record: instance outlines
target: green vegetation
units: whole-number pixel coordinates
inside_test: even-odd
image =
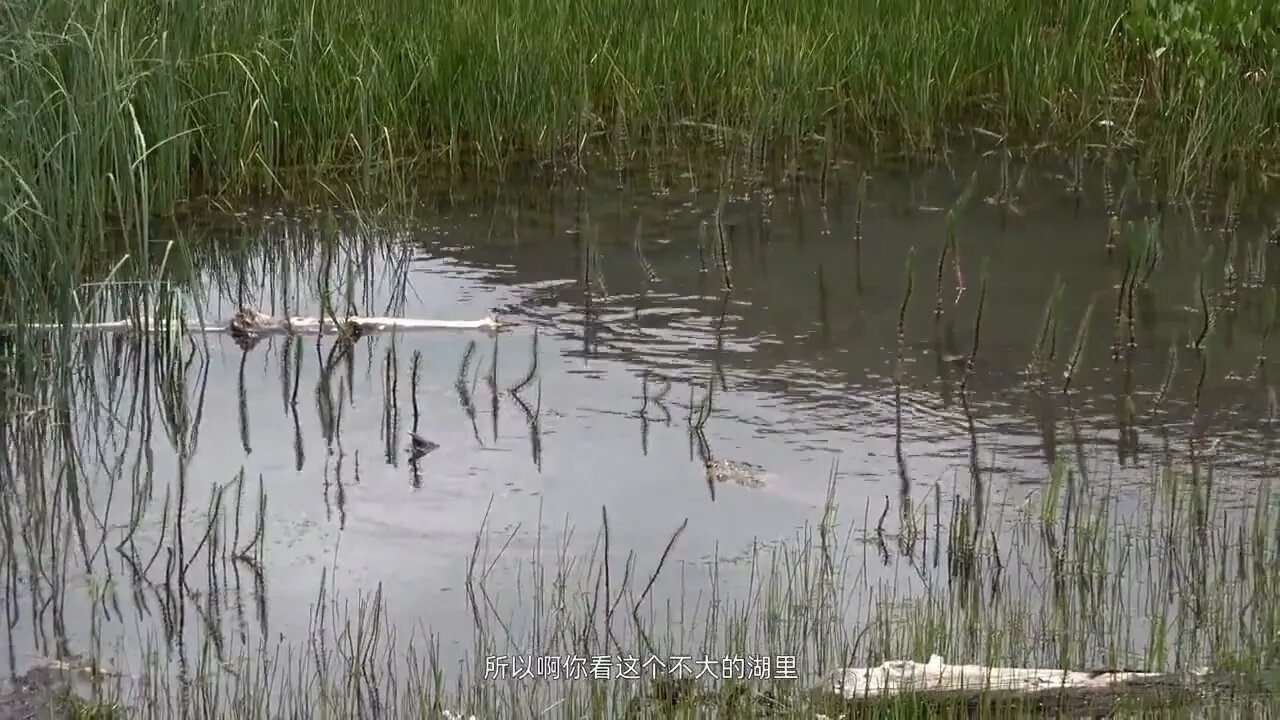
[[[99,681],[99,707],[126,706],[130,717],[327,718],[363,717],[378,711],[397,717],[652,717],[813,717],[820,712],[832,717],[967,716],[968,699],[949,704],[908,696],[875,701],[844,701],[821,689],[820,679],[836,668],[939,654],[950,660],[997,665],[1184,670],[1207,666],[1210,681],[1197,687],[1160,686],[1150,698],[1103,698],[1128,718],[1209,703],[1239,709],[1250,703],[1266,703],[1280,651],[1280,598],[1273,590],[1280,577],[1280,506],[1263,482],[1252,510],[1241,510],[1214,485],[1212,468],[1192,462],[1154,473],[1149,498],[1121,500],[1116,488],[1058,466],[1042,487],[1029,494],[943,502],[944,488],[933,486],[889,526],[869,507],[855,522],[862,531],[837,531],[835,507],[829,506],[819,523],[779,543],[755,548],[743,557],[680,566],[663,556],[654,567],[609,553],[608,518],[586,552],[535,545],[528,557],[512,557],[500,536],[497,547],[477,540],[465,586],[476,633],[470,661],[455,678],[432,637],[387,627],[382,590],[351,600],[328,595],[322,582],[307,643],[280,645],[273,637],[223,658],[207,648],[194,659],[186,686],[153,671],[164,666],[157,648],[143,680]],[[533,672],[522,678],[495,660],[517,656],[584,659],[604,655],[635,658],[688,656],[692,673],[698,658],[796,657],[796,677],[668,679],[660,670],[623,680],[615,667],[607,679]],[[675,573],[684,595],[664,598],[652,590],[655,576]],[[899,568],[897,586],[866,580],[875,564]],[[985,707],[990,716],[1031,709],[1014,702]],[[666,546],[678,544],[682,526]]]
[[[333,215],[323,215],[320,250],[293,248],[256,267],[235,252],[215,257],[172,222],[250,198],[320,194],[345,203],[385,190],[404,200],[420,172],[455,178],[505,169],[524,158],[572,169],[597,152],[621,166],[691,147],[748,158],[756,167],[798,162],[808,153],[935,153],[978,137],[1074,155],[1131,153],[1137,173],[1171,193],[1227,176],[1233,197],[1262,185],[1280,152],[1278,10],[1262,0],[1044,0],[1033,2],[966,0],[742,0],[675,5],[629,0],[457,0],[363,4],[335,0],[179,3],[168,0],[13,0],[0,6],[0,318],[64,321],[95,315],[177,317],[190,311],[188,284],[205,270],[228,290],[290,266],[318,285],[328,313],[373,264],[374,243],[340,249]],[[650,593],[645,579],[681,568],[642,569],[607,555],[607,530],[585,564],[543,557],[482,559],[532,573],[532,591],[516,611],[555,619],[518,634],[484,597],[488,572],[467,579],[475,620],[474,663],[460,676],[446,675],[429,640],[394,637],[377,596],[352,609],[321,592],[312,647],[246,647],[237,661],[203,651],[184,685],[157,660],[144,679],[98,684],[93,702],[62,701],[76,717],[351,717],[372,712],[438,716],[447,710],[480,717],[684,714],[838,716],[851,708],[812,688],[813,673],[930,653],[997,664],[1137,665],[1170,670],[1209,664],[1232,690],[1271,683],[1280,635],[1280,513],[1264,485],[1246,513],[1224,506],[1208,472],[1195,459],[1157,473],[1139,514],[1116,508],[1107,489],[1059,467],[1038,494],[1023,504],[994,503],[979,490],[945,511],[936,488],[920,506],[905,501],[896,536],[864,518],[860,537],[836,541],[831,515],[791,543],[755,550],[746,589],[720,583],[720,564],[685,572],[708,587],[669,606]],[[159,587],[179,606],[192,562],[253,564],[260,553],[266,495],[241,476],[206,499],[185,497],[185,465],[202,404],[186,397],[187,338],[161,334],[116,377],[93,380],[93,345],[15,328],[0,336],[0,420],[3,478],[23,491],[0,494],[4,565],[15,595],[18,557],[56,577],[70,555],[95,556],[108,545],[129,562],[145,559],[132,540],[146,509],[141,480],[106,465],[99,439],[73,435],[82,397],[147,418],[158,405],[182,464],[155,546],[181,559]],[[585,656],[602,652],[618,655],[797,655],[806,680],[705,684],[484,679],[486,655]],[[1134,346],[1135,307],[1159,248],[1128,243],[1115,306],[1116,350]],[[109,483],[132,483],[124,537],[95,538],[86,481],[99,460]],[[1048,298],[1034,364],[1065,363],[1064,393],[1078,368],[1093,307],[1084,313],[1073,346],[1058,348],[1061,288]],[[918,575],[910,598],[865,582],[864,567],[880,561]],[[935,316],[941,318],[944,268],[949,261],[962,288],[958,241],[951,235],[936,265]],[[1199,347],[1213,336],[1207,271],[1198,281]],[[930,713],[908,698],[874,708],[893,718]],[[183,533],[184,513],[203,506],[206,525]],[[966,374],[972,370],[981,326],[976,318]],[[908,291],[899,314],[900,343],[906,334]],[[721,236],[724,287],[731,275]]]
[[[61,699],[63,706],[60,711],[70,720],[123,720],[126,716],[123,709],[116,704],[106,701],[85,701],[73,695]]]
[[[1133,0],[1124,20],[1126,29],[1158,59],[1169,52],[1191,68],[1207,69],[1210,73],[1225,66],[1244,62],[1239,68],[1247,74],[1273,69],[1280,54],[1280,6],[1266,0]]]
[[[400,185],[418,171],[499,169],[521,155],[567,167],[583,161],[583,151],[609,147],[620,164],[642,149],[651,157],[673,147],[712,144],[721,152],[743,152],[759,165],[800,155],[809,141],[826,138],[829,152],[937,151],[971,130],[1071,152],[1095,142],[1111,151],[1135,146],[1172,193],[1216,172],[1253,173],[1276,158],[1276,12],[1261,0],[1140,0],[1021,2],[886,0],[852,3],[823,0],[702,3],[682,9],[629,0],[462,0],[383,3],[375,9],[339,0],[177,3],[166,0],[19,0],[0,5],[0,253],[0,318],[66,318],[85,311],[77,282],[146,277],[159,265],[186,265],[187,246],[157,244],[153,218],[188,214],[207,203],[320,188],[345,201],[352,195],[341,180],[372,190]]]
[[[1220,482],[1197,444],[1176,444],[1141,488],[1113,485],[1081,459],[1057,465],[1040,488],[991,493],[974,457],[973,482],[963,487],[905,486],[896,506],[902,514],[888,520],[889,504],[836,520],[835,507],[825,513],[817,527],[745,555],[701,565],[660,563],[656,567],[609,549],[607,522],[592,548],[540,546],[528,557],[514,557],[488,533],[478,540],[466,600],[474,616],[470,662],[460,668],[442,659],[437,639],[389,622],[381,590],[359,598],[335,597],[326,587],[316,599],[309,633],[280,640],[277,634],[238,641],[231,613],[211,613],[180,661],[157,640],[143,654],[142,667],[98,667],[114,648],[86,649],[90,658],[71,672],[93,675],[97,687],[84,703],[70,705],[81,717],[969,717],[968,702],[940,707],[912,697],[854,706],[813,689],[820,674],[842,667],[906,658],[924,661],[931,652],[956,662],[1086,668],[1123,667],[1175,671],[1206,665],[1214,670],[1213,697],[1124,698],[1121,718],[1200,702],[1224,703],[1228,714],[1248,703],[1272,703],[1280,614],[1280,505],[1266,482],[1244,489]],[[68,377],[81,383],[51,386],[42,411],[2,428],[8,446],[25,452],[0,458],[0,480],[63,478],[66,482],[25,482],[22,494],[0,493],[0,562],[26,565],[45,571],[51,591],[59,598],[78,592],[72,577],[105,551],[121,561],[114,575],[95,574],[92,619],[128,616],[139,587],[154,595],[158,606],[198,608],[217,599],[225,609],[230,568],[241,567],[247,578],[263,565],[268,480],[246,479],[243,472],[205,497],[184,490],[205,386],[187,386],[196,350],[161,337],[157,341],[113,346],[83,335],[102,365],[116,369],[95,387],[84,370],[95,357],[70,355]],[[186,261],[206,269],[233,296],[237,287],[292,308],[311,282],[340,310],[340,302],[363,303],[356,287],[384,281],[398,298],[406,286],[403,255],[378,256],[389,238],[365,237],[330,213],[305,221],[312,233],[282,239],[261,254],[191,250]],[[801,679],[690,682],[486,677],[487,657],[796,657]],[[1056,397],[1081,365],[1091,311],[1060,308],[1061,286],[1052,289],[1031,350],[1040,375],[1029,388]],[[1132,227],[1118,248],[1127,259],[1118,283],[1114,317],[1105,318],[1128,347],[1136,321],[1136,300],[1162,252],[1152,224]],[[181,461],[175,479],[158,481],[138,475],[157,428],[166,433]],[[935,289],[935,299],[910,294],[911,264],[904,276],[903,305],[895,306],[900,338],[907,336],[904,319],[914,298],[935,311],[938,296],[951,297],[949,286]],[[966,375],[977,357],[985,286],[998,280],[979,273]],[[278,357],[282,388],[299,395],[294,363],[304,350],[292,342]],[[327,375],[341,365],[333,343],[316,389],[317,406],[330,402]],[[1205,273],[1195,296],[1205,304],[1201,317],[1218,306],[1217,283]],[[1216,348],[1215,329],[1192,317],[1189,341]],[[961,226],[949,223],[947,253],[931,271],[957,261]],[[878,565],[894,568],[901,584],[868,582]],[[983,711],[1001,717],[1029,707],[984,701]],[[107,520],[98,497],[110,488],[120,523]],[[650,589],[651,577],[682,589],[674,594]],[[356,237],[354,251],[342,254],[337,234]],[[135,532],[155,523],[157,509],[165,520],[158,533]],[[186,583],[209,577],[199,597]],[[120,303],[137,299],[123,286]]]
[[[1275,11],[1260,0],[1145,0],[933,3],[922,0],[711,2],[680,9],[632,0],[462,0],[386,3],[375,9],[339,0],[181,3],[164,0],[21,0],[0,6],[0,108],[0,178],[7,252],[26,259],[20,274],[12,257],[0,273],[1,313],[11,317],[29,308],[14,307],[15,282],[85,268],[116,230],[137,237],[152,215],[168,215],[198,197],[225,199],[297,189],[300,181],[345,176],[383,183],[416,167],[499,167],[521,151],[565,165],[600,138],[611,139],[618,154],[667,146],[708,127],[715,141],[758,149],[762,139],[781,149],[820,135],[836,145],[923,151],[943,149],[954,134],[978,128],[1024,143],[1139,145],[1177,188],[1208,172],[1268,162],[1277,150]]]

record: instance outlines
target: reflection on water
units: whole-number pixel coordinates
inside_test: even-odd
[[[1245,505],[1273,467],[1275,397],[1266,362],[1265,231],[1248,216],[1240,220],[1231,263],[1203,259],[1219,235],[1194,212],[1165,207],[1159,230],[1160,262],[1143,288],[1127,282],[1099,186],[1073,195],[1047,169],[1031,168],[1017,203],[973,201],[958,219],[956,241],[941,260],[949,208],[964,184],[943,173],[875,176],[859,196],[856,183],[793,184],[743,198],[672,188],[665,194],[599,185],[507,187],[446,206],[428,220],[409,219],[378,238],[348,238],[346,253],[322,249],[314,240],[336,231],[311,218],[276,218],[254,226],[264,241],[210,263],[207,317],[225,318],[242,299],[277,313],[314,313],[326,295],[365,313],[473,320],[496,309],[516,327],[498,335],[462,332],[390,333],[357,340],[269,338],[248,349],[215,335],[155,355],[150,344],[110,337],[92,345],[91,373],[64,425],[9,427],[9,485],[25,488],[9,507],[8,602],[12,668],[100,643],[115,662],[136,667],[149,640],[184,636],[188,652],[223,652],[222,644],[305,637],[316,592],[383,589],[395,627],[432,627],[452,658],[470,641],[469,612],[458,590],[480,527],[513,551],[563,543],[580,550],[592,539],[569,531],[608,512],[613,546],[652,566],[673,530],[688,520],[673,560],[694,563],[781,539],[820,515],[832,479],[843,519],[883,539],[917,532],[901,523],[915,511],[976,513],[994,532],[1062,467],[1122,517],[1151,506],[1151,485],[1165,468],[1212,464],[1217,495]],[[886,551],[863,580],[908,595],[923,587]],[[708,482],[703,464],[713,457],[759,466],[760,485]],[[1209,287],[1213,331],[1207,352],[1191,348],[1206,326],[1199,288]],[[944,576],[957,570],[938,560],[936,538],[931,570],[921,549],[919,572]],[[1029,372],[1033,350],[1047,327],[1043,367]],[[1117,332],[1129,326],[1135,347],[1110,352]],[[1078,345],[1081,359],[1065,394],[1063,373]],[[83,496],[57,484],[79,473],[86,479]],[[1044,318],[1057,281],[1063,295],[1052,323]],[[24,523],[42,512],[80,522]],[[913,294],[902,308],[910,253]],[[1094,308],[1078,344],[1077,329],[1090,303]],[[1157,210],[1133,199],[1130,216]],[[975,198],[1001,195],[980,183]]]

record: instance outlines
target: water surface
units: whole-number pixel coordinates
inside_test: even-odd
[[[996,530],[1048,482],[1055,466],[1068,469],[1123,518],[1151,507],[1159,478],[1211,454],[1217,497],[1245,509],[1274,470],[1273,389],[1257,358],[1275,349],[1262,341],[1267,217],[1243,216],[1235,237],[1235,300],[1215,317],[1210,358],[1190,347],[1204,322],[1196,287],[1203,267],[1214,298],[1224,291],[1222,258],[1203,265],[1205,248],[1224,244],[1215,215],[1132,200],[1124,220],[1162,212],[1161,262],[1137,301],[1133,355],[1112,356],[1121,261],[1107,254],[1108,220],[1097,181],[1076,196],[1049,168],[1033,167],[1013,207],[983,200],[998,191],[999,173],[987,167],[957,226],[963,294],[950,258],[937,270],[949,208],[969,171],[875,174],[861,199],[849,177],[824,190],[808,180],[720,195],[675,176],[658,192],[646,183],[593,175],[578,183],[533,181],[442,198],[405,217],[367,224],[341,241],[363,258],[348,257],[358,313],[473,320],[495,311],[516,326],[496,336],[466,331],[375,335],[344,349],[330,340],[269,338],[247,350],[222,335],[197,342],[183,382],[189,399],[187,434],[177,443],[165,435],[155,378],[132,375],[128,342],[107,342],[94,369],[100,395],[114,377],[117,401],[85,396],[75,418],[95,513],[117,538],[94,555],[92,580],[73,551],[68,586],[23,570],[10,597],[12,672],[63,649],[85,653],[96,636],[116,665],[133,667],[172,624],[113,551],[141,481],[111,482],[109,466],[122,457],[119,474],[152,478],[152,491],[134,540],[145,558],[161,539],[164,493],[185,484],[186,549],[199,543],[211,489],[245,478],[244,524],[252,524],[259,483],[267,495],[262,575],[210,576],[198,561],[180,618],[190,653],[215,634],[227,646],[263,638],[305,639],[322,577],[330,593],[384,591],[393,627],[432,629],[448,662],[459,661],[472,639],[470,610],[460,591],[476,541],[507,559],[494,565],[499,603],[519,604],[526,589],[514,573],[536,552],[586,554],[607,512],[612,554],[651,569],[674,530],[688,520],[670,566],[690,568],[788,538],[820,517],[830,486],[847,528],[896,534],[904,502],[949,511],[956,498],[994,509]],[[277,313],[315,313],[319,306],[318,221],[292,211],[242,217],[236,250],[210,268],[205,315],[224,319],[243,300]],[[1042,378],[1027,372],[1054,280],[1064,283],[1055,359]],[[706,454],[763,466],[765,486],[707,485],[702,467]],[[920,579],[889,558],[868,562],[863,581],[905,596],[924,591]],[[1090,301],[1096,303],[1070,393],[1060,392],[1078,326]],[[894,381],[909,254],[915,283],[906,311],[901,384]],[[657,594],[687,593],[688,574],[664,573]],[[422,458],[408,457],[410,429],[440,445]],[[159,552],[149,582],[164,581],[167,556]],[[974,331],[986,267],[981,329]],[[701,417],[704,447],[689,430]],[[231,267],[248,276],[223,284]],[[1140,622],[1131,645],[1145,646]]]

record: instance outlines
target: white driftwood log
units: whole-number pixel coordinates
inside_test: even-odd
[[[1051,691],[1111,692],[1122,691],[1127,687],[1149,687],[1153,685],[1184,686],[1208,673],[1203,670],[1180,676],[1167,673],[1122,671],[1076,671],[1060,669],[1007,667],[976,665],[947,665],[941,656],[933,654],[926,664],[909,661],[889,661],[875,667],[845,668],[831,675],[829,690],[849,700],[889,697],[906,693],[978,695],[985,692],[1009,695],[1034,695]]]
[[[383,317],[364,317],[356,316],[341,318],[337,324],[327,318],[293,316],[279,319],[257,313],[249,315],[243,311],[226,324],[210,326],[186,326],[185,331],[196,334],[217,333],[308,335],[333,333],[343,327],[358,329],[361,333],[394,330],[416,331],[423,330],[495,330],[506,325],[490,316],[477,320],[449,320]],[[162,332],[183,327],[169,322],[121,320],[104,322],[72,323],[66,328],[78,332]],[[59,330],[65,326],[56,323],[0,324],[0,329]],[[252,317],[252,322],[245,322],[245,317]]]

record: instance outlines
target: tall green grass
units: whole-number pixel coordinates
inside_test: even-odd
[[[691,122],[795,138],[833,126],[841,137],[933,150],[946,143],[946,133],[970,126],[1037,139],[1072,139],[1104,117],[1145,138],[1157,138],[1206,162],[1249,151],[1229,146],[1249,137],[1274,149],[1274,138],[1263,138],[1276,114],[1264,88],[1236,75],[1270,68],[1230,55],[1216,64],[1181,62],[1170,53],[1153,66],[1145,58],[1154,39],[1122,29],[1129,2],[1067,3],[958,2],[941,5],[916,0],[715,2],[688,8],[631,0],[597,2],[509,0],[430,3],[392,2],[373,9],[333,0],[275,0],[262,4],[60,0],[11,4],[3,97],[14,118],[4,152],[29,161],[57,148],[56,167],[76,170],[77,183],[62,188],[70,205],[128,201],[118,212],[169,208],[194,185],[213,194],[276,187],[286,171],[343,167],[366,170],[393,158],[505,161],[515,150],[571,155],[596,132],[633,136]],[[14,163],[16,174],[31,181],[40,161]],[[109,187],[120,182],[123,199]]]
[[[1207,173],[1258,166],[1275,157],[1277,113],[1273,37],[1230,24],[1245,11],[1207,16],[1223,33],[1212,54],[1182,38],[1199,38],[1169,3],[1060,2],[760,0],[675,5],[637,0],[458,0],[380,3],[376,8],[337,0],[184,3],[167,0],[14,0],[0,11],[0,317],[72,317],[85,297],[74,285],[85,278],[146,275],[188,251],[155,243],[153,218],[186,213],[196,200],[215,202],[321,186],[342,200],[353,196],[346,186],[403,188],[413,172],[435,168],[453,173],[506,166],[517,154],[573,168],[595,147],[611,144],[618,158],[696,141],[758,160],[800,152],[800,143],[819,137],[834,146],[929,151],[946,147],[958,133],[979,129],[1014,142],[1058,141],[1065,147],[1092,140],[1111,146],[1139,145],[1175,191]]]
[[[501,0],[379,3],[377,9],[339,0],[181,3],[165,0],[18,0],[0,8],[1,171],[6,235],[35,236],[96,250],[110,226],[145,234],[148,215],[166,214],[198,194],[219,198],[291,188],[303,176],[315,179],[341,170],[367,179],[384,176],[397,161],[444,162],[450,167],[499,166],[518,151],[571,163],[594,138],[669,140],[680,126],[734,129],[754,144],[766,138],[798,141],[820,131],[840,141],[917,150],[940,149],[952,133],[978,127],[1019,140],[1075,142],[1110,119],[1114,143],[1140,139],[1183,180],[1229,163],[1275,154],[1276,94],[1270,92],[1275,57],[1225,52],[1212,64],[1155,48],[1162,37],[1146,24],[1125,25],[1130,2],[925,2],[921,0],[712,2],[688,7],[636,0]],[[43,252],[37,256],[41,270],[87,261]]]

